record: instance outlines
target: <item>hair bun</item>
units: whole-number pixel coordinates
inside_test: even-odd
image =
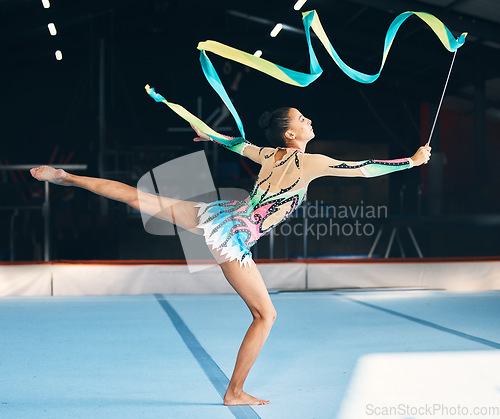
[[[260,128],[264,129],[264,130],[269,128],[271,120],[272,114],[271,112],[267,111],[266,111],[260,116],[259,120],[259,124]]]

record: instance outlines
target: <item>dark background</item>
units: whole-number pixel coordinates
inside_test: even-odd
[[[210,38],[251,53],[260,48],[265,59],[296,70],[308,71],[308,55],[299,12],[293,10],[294,1],[132,1],[51,1],[51,9],[44,9],[40,0],[0,0],[1,103],[0,164],[88,164],[88,169],[80,174],[112,178],[132,185],[152,167],[204,147],[193,143],[190,131],[171,131],[187,125],[166,107],[151,100],[143,89],[148,82],[172,102],[182,104],[204,118],[221,109],[221,101],[205,80],[198,61],[197,42]],[[310,185],[309,202],[323,201],[324,205],[386,205],[389,217],[361,222],[386,227],[374,256],[384,256],[392,227],[398,227],[391,256],[417,256],[416,250],[406,230],[410,225],[424,256],[499,256],[500,114],[500,5],[496,0],[350,1],[309,0],[301,10],[316,9],[334,47],[349,65],[368,74],[379,70],[384,36],[395,15],[408,10],[431,12],[443,21],[456,36],[468,31],[467,42],[458,52],[433,142],[433,158],[428,166],[378,179],[321,179]],[[414,16],[402,25],[379,81],[365,86],[346,78],[316,40],[314,44],[325,74],[305,90],[286,85],[255,71],[217,57],[211,57],[245,125],[248,140],[258,145],[267,145],[256,123],[261,112],[281,106],[295,106],[313,120],[316,138],[309,151],[322,152],[338,159],[391,158],[409,156],[426,141],[453,57],[423,22]],[[51,187],[51,259],[182,259],[182,251],[177,237],[156,237],[145,234],[139,215],[120,204],[102,205],[100,200],[85,191]],[[43,185],[32,181],[27,171],[1,170],[0,175],[0,260],[38,260],[43,258],[43,222],[41,209],[26,209],[44,203]],[[216,186],[250,188],[257,167],[222,149],[206,148]],[[357,237],[344,235],[309,240],[307,256],[367,255],[376,235]],[[277,237],[274,257],[304,257],[302,237]],[[269,257],[268,239],[262,239],[254,253],[259,257]],[[273,39],[268,34],[278,21],[290,26]],[[219,125],[226,134],[238,135],[229,117]],[[46,25],[54,21],[59,34],[50,36]],[[64,60],[56,61],[54,52],[61,49]],[[355,217],[337,220],[340,224],[355,221]]]

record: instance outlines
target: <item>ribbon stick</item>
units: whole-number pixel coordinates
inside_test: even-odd
[[[433,31],[447,50],[454,53],[464,44],[467,33],[463,33],[457,40],[445,25],[433,15],[423,12],[404,12],[397,16],[388,28],[385,38],[381,64],[379,71],[375,74],[365,74],[350,67],[344,62],[331,44],[322,26],[317,13],[313,11],[303,12],[303,21],[310,60],[310,73],[300,72],[280,66],[269,61],[215,41],[205,41],[198,44],[201,66],[207,80],[228,108],[234,119],[243,138],[245,135],[242,122],[227,93],[223,86],[217,73],[206,52],[210,52],[225,58],[255,69],[281,81],[299,87],[306,87],[317,79],[323,71],[317,59],[312,45],[310,31],[312,29],[333,60],[344,73],[352,79],[361,83],[372,83],[379,78],[396,34],[405,20],[414,15],[424,21]],[[174,112],[211,137],[220,135],[182,107],[167,101],[147,85],[146,90],[157,101],[161,101],[168,105]]]
[[[441,97],[436,113],[427,143],[426,142],[427,147],[430,144],[437,121],[440,110],[445,94],[448,83],[451,73],[455,59],[457,50],[456,52],[455,50],[453,57],[448,74],[443,91]]]

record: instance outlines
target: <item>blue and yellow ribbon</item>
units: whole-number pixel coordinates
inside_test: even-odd
[[[316,80],[323,72],[315,54],[311,40],[311,28],[329,54],[342,71],[350,78],[361,83],[372,83],[377,80],[381,73],[395,37],[401,25],[411,16],[415,15],[425,22],[433,31],[448,51],[454,52],[464,44],[467,33],[463,33],[457,40],[445,25],[438,19],[429,13],[408,11],[397,16],[388,28],[385,38],[381,65],[379,71],[375,74],[368,74],[357,71],[346,64],[340,57],[330,42],[319,19],[317,12],[313,10],[303,13],[303,21],[310,59],[310,73],[300,72],[280,66],[264,59],[220,43],[215,41],[199,42],[201,68],[207,80],[223,101],[231,113],[243,138],[245,138],[243,124],[206,52],[211,52],[225,58],[242,64],[260,71],[285,83],[300,87],[307,86]],[[229,146],[229,139],[216,132],[195,116],[179,105],[169,102],[147,85],[145,90],[158,102],[163,102],[185,120],[215,140]]]

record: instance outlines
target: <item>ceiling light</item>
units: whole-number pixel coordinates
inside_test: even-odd
[[[259,57],[258,58],[262,56],[262,51],[260,50],[258,50],[253,54],[255,57]]]
[[[61,59],[62,61],[62,52],[59,50],[58,49],[55,53],[56,60],[60,61]]]
[[[49,0],[42,0],[43,7],[47,9],[48,8],[50,8],[50,4]]]
[[[276,37],[279,33],[283,27],[284,26],[280,23],[277,23],[275,27],[273,29],[270,34],[271,37]]]
[[[48,26],[49,31],[52,36],[55,36],[57,33],[56,27],[55,27],[54,23],[49,23]]]
[[[297,11],[301,9],[307,0],[299,0],[295,3],[294,8],[294,10],[298,10]]]

